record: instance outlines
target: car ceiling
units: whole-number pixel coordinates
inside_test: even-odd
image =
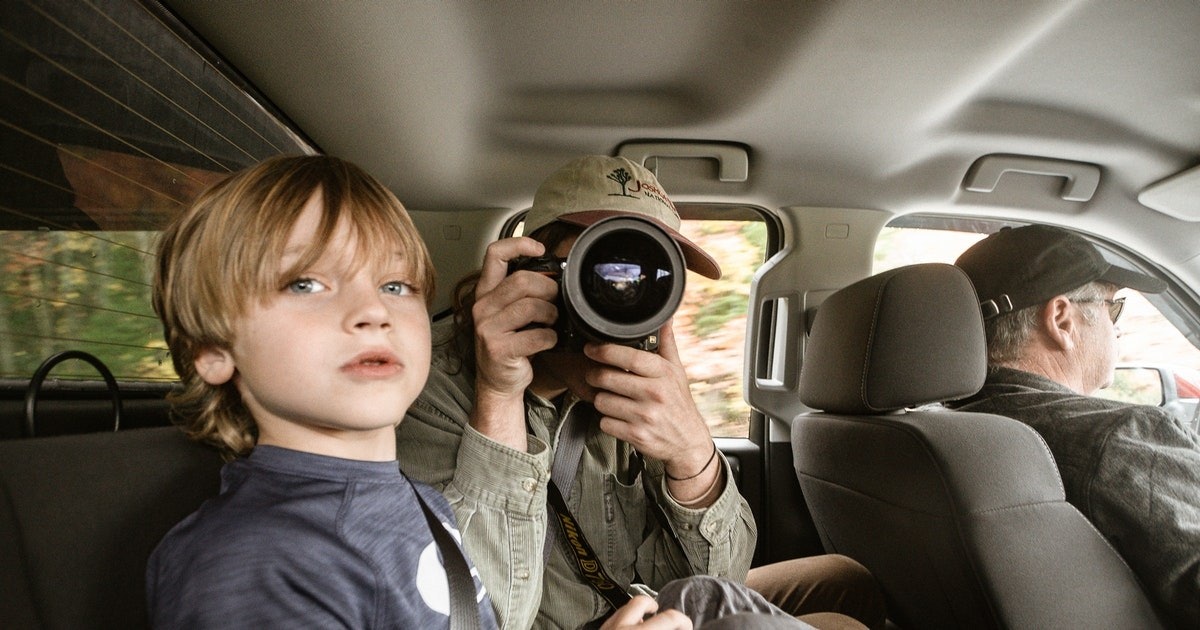
[[[1171,266],[1200,254],[1200,215],[1183,222],[1138,204],[1140,189],[1200,163],[1200,2],[864,2],[401,2],[245,1],[168,0],[167,4],[325,151],[357,161],[386,182],[409,207],[431,210],[526,206],[539,180],[569,157],[582,153],[612,153],[627,140],[723,141],[744,144],[751,158],[748,182],[703,190],[663,183],[680,200],[692,197],[776,207],[791,205],[881,209],[896,213],[946,211],[1050,221],[1116,237],[1124,226],[1140,226],[1122,240]],[[963,177],[976,159],[986,154],[1020,154],[1097,164],[1103,175],[1095,197],[1087,204],[1031,201],[1000,210],[961,191]]]

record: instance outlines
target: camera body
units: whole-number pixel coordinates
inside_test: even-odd
[[[613,216],[594,223],[582,232],[566,258],[552,256],[524,257],[511,261],[508,273],[525,270],[541,273],[556,280],[560,286],[556,303],[560,314],[553,327],[559,336],[553,351],[579,352],[587,341],[622,344],[654,352],[658,346],[658,331],[673,315],[681,303],[686,279],[686,267],[681,248],[670,235],[654,222],[635,216]]]

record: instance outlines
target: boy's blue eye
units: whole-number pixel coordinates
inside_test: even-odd
[[[415,291],[413,287],[406,283],[397,281],[395,282],[389,282],[383,285],[380,289],[380,291],[386,294],[397,296],[404,296],[413,294]]]
[[[292,293],[298,293],[302,294],[309,293],[316,293],[326,290],[327,287],[320,282],[310,278],[301,278],[291,282],[286,285],[286,290]]]

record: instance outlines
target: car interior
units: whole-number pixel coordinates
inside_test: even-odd
[[[693,393],[758,522],[755,565],[835,551],[852,556],[876,575],[894,628],[1166,627],[1123,559],[1065,498],[1055,461],[1035,432],[1014,420],[939,407],[980,390],[985,364],[982,322],[973,288],[952,263],[967,246],[1004,227],[1047,223],[1088,238],[1110,262],[1165,280],[1165,293],[1129,296],[1121,330],[1121,379],[1099,395],[1163,406],[1195,430],[1200,416],[1200,219],[1200,4],[1185,0],[1146,3],[1074,0],[869,2],[463,1],[7,0],[0,4],[0,141],[0,626],[11,628],[146,628],[144,569],[149,553],[170,527],[218,492],[222,458],[175,428],[168,396],[179,385],[150,298],[156,236],[201,191],[230,173],[279,154],[330,154],[352,161],[382,181],[404,203],[430,249],[438,277],[430,318],[449,317],[456,281],[477,269],[489,242],[517,234],[540,181],[574,156],[620,155],[653,170],[684,219],[681,230],[722,264],[720,280],[690,274],[674,325]]]

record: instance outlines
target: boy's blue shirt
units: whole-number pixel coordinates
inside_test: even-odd
[[[343,459],[261,445],[246,458],[232,461],[223,468],[221,493],[173,528],[154,551],[147,568],[147,592],[151,622],[155,628],[256,627],[449,628],[449,597],[444,565],[415,494],[419,492],[456,539],[460,539],[451,509],[439,492],[403,476],[396,461],[372,462]],[[476,577],[477,597],[483,628],[497,627],[490,600]]]

